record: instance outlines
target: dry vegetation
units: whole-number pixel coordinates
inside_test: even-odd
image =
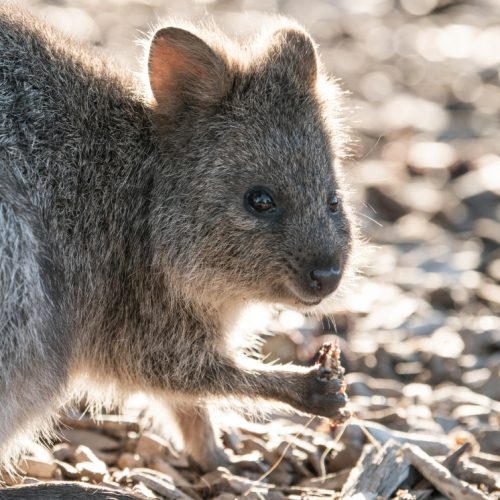
[[[240,418],[222,419],[223,441],[235,460],[231,467],[202,475],[162,436],[141,428],[148,423],[141,412],[131,410],[127,416],[104,415],[100,423],[73,415],[65,419],[60,443],[54,443],[48,452],[38,449],[25,461],[19,482],[54,479],[81,480],[115,490],[114,499],[127,492],[141,498],[270,498],[354,498],[389,498],[410,499],[441,498],[472,499],[500,498],[500,127],[500,5],[493,0],[473,1],[422,0],[318,1],[211,1],[194,4],[160,1],[27,1],[29,6],[75,35],[94,42],[134,69],[138,49],[129,50],[139,28],[144,30],[157,13],[199,17],[207,10],[229,34],[253,32],[266,12],[278,12],[298,18],[314,35],[326,66],[352,91],[350,120],[359,137],[359,156],[347,173],[358,195],[363,231],[372,244],[364,274],[337,306],[332,323],[285,312],[275,317],[267,327],[276,333],[264,346],[265,353],[289,362],[312,363],[320,346],[338,334],[345,358],[347,390],[354,417],[344,426],[331,427],[325,420],[275,415],[268,423],[249,423]]]

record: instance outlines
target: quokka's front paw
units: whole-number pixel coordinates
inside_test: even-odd
[[[335,378],[329,379],[321,377],[318,368],[314,367],[306,376],[304,387],[305,389],[300,406],[302,411],[312,414],[329,418],[333,418],[337,416],[340,410],[346,406],[348,399],[344,389],[345,385],[342,380]]]
[[[327,343],[320,349],[318,360],[316,364],[305,376],[306,381],[305,385],[306,389],[303,399],[302,404],[303,411],[317,415],[333,419],[338,423],[342,422],[350,416],[350,412],[344,408],[348,402],[348,398],[345,390],[346,386],[344,379],[344,369],[340,363],[340,349],[337,343]]]

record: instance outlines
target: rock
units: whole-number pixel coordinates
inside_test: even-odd
[[[55,445],[52,449],[52,453],[55,459],[65,462],[69,462],[73,461],[74,457],[74,453],[75,447],[67,443],[61,443]]]
[[[484,283],[476,292],[478,297],[483,300],[487,302],[496,310],[500,311],[500,285],[495,284],[491,283]]]
[[[116,437],[122,439],[129,431],[139,432],[140,428],[138,420],[131,417],[126,417],[122,415],[104,415],[96,415],[95,418],[84,417],[82,418],[77,416],[74,418],[70,416],[66,416],[61,419],[63,424],[75,429],[97,430],[112,434]]]
[[[95,482],[102,481],[108,472],[106,463],[99,459],[93,451],[86,446],[81,445],[75,450],[76,468],[81,477],[86,477]]]
[[[68,463],[63,461],[57,460],[55,463],[57,464],[59,468],[62,472],[62,474],[65,478],[74,480],[75,479],[79,478],[79,472],[75,467]]]
[[[146,431],[140,435],[137,441],[136,448],[136,453],[147,458],[156,455],[160,456],[170,451],[171,447],[169,443],[164,439],[157,435],[147,431]]]
[[[115,452],[104,452],[96,450],[96,455],[99,460],[103,461],[106,465],[111,466],[116,465],[116,463],[118,459],[120,454],[118,450]]]
[[[467,294],[463,288],[440,287],[429,291],[428,296],[431,304],[436,307],[446,309],[457,309],[465,304],[468,298]]]
[[[367,187],[365,195],[368,203],[373,206],[377,206],[378,210],[378,215],[386,221],[393,222],[410,212],[410,208],[408,205],[397,200],[394,195],[394,189],[387,185],[375,185]]]
[[[471,418],[475,418],[487,420],[490,414],[490,410],[477,405],[473,405],[463,404],[455,408],[452,413],[453,418],[459,420],[463,420]]]
[[[429,171],[451,169],[457,160],[456,152],[451,145],[440,142],[417,142],[409,148],[407,161],[410,169],[418,173],[425,173]]]
[[[379,118],[385,130],[413,128],[430,133],[436,134],[446,129],[449,118],[448,112],[434,102],[406,93],[400,93],[392,96],[386,100],[380,110]]]
[[[498,283],[500,283],[500,258],[496,258],[496,259],[490,261],[486,269],[487,274]]]
[[[40,479],[51,479],[53,478],[58,466],[54,461],[46,461],[32,457],[24,456],[19,463],[19,469],[25,474]]]
[[[352,433],[348,433],[350,434],[342,437],[343,442],[339,448],[326,455],[326,462],[325,464],[326,472],[332,473],[336,473],[343,470],[352,468],[357,462],[362,451],[364,443],[364,436],[357,435],[353,440]]]
[[[266,446],[266,442],[261,439],[254,437],[243,437],[241,443],[241,453],[248,454],[253,452],[257,452],[261,454],[262,457],[267,456],[269,452]],[[274,459],[271,457],[271,461]]]
[[[480,238],[488,250],[494,251],[498,249],[500,244],[500,236],[499,232],[500,228],[500,223],[497,221],[487,217],[482,217],[484,218],[475,219],[473,226],[473,233]]]
[[[425,384],[415,383],[404,385],[403,389],[403,393],[404,397],[411,399],[414,403],[428,403],[432,396],[432,389],[429,385]]]
[[[90,448],[83,445],[81,445],[76,448],[74,455],[77,462],[84,462],[89,461],[98,464],[102,462]]]
[[[403,392],[403,384],[391,379],[384,380],[371,377],[370,376],[358,373],[346,374],[346,382],[349,389],[349,393],[352,395],[370,395],[375,394],[387,397],[400,397]]]
[[[239,453],[241,448],[241,436],[236,432],[232,429],[228,429],[223,432],[222,439],[224,447],[232,450],[236,453]]]
[[[483,453],[491,454],[495,455],[500,456],[500,430],[491,428],[486,428],[486,427],[474,433]]]
[[[432,434],[426,434],[414,432],[409,433],[391,430],[382,425],[366,421],[363,425],[364,431],[369,433],[376,441],[383,444],[390,440],[401,443],[407,443],[416,445],[429,454],[434,456],[439,455],[446,455],[449,451],[451,441],[449,438],[440,436],[439,437]],[[344,434],[349,430],[359,433],[360,431],[364,433],[359,427],[362,424],[348,423]],[[349,439],[349,433],[345,439]]]
[[[453,187],[458,196],[474,209],[478,217],[488,217],[491,213],[491,209],[499,201],[500,193],[500,182],[498,174],[500,167],[500,158],[491,156],[484,159],[478,169],[468,173],[462,176],[455,181]]]
[[[118,467],[123,468],[121,469],[127,468],[132,469],[130,468],[143,467],[144,465],[144,458],[137,454],[128,453],[124,453],[119,456],[117,463]]]
[[[170,477],[171,477],[176,484],[184,484],[188,482],[179,472],[166,461],[158,457],[153,457],[149,462],[149,467]]]
[[[452,409],[461,404],[475,404],[487,408],[494,413],[500,413],[500,402],[494,400],[486,396],[477,393],[465,387],[449,384],[451,385],[444,385],[435,389],[432,396],[433,404],[434,405],[438,406],[440,411],[445,411],[448,409],[453,408]]]
[[[116,450],[119,446],[119,444],[117,440],[103,434],[99,432],[81,429],[65,429],[63,428],[59,430],[59,434],[63,440],[77,446],[80,445],[84,445],[91,449],[102,451]]]
[[[76,464],[76,468],[81,478],[87,477],[89,479],[94,482],[99,482],[103,480],[108,473],[107,468],[105,463],[101,461],[97,462],[83,461]]]

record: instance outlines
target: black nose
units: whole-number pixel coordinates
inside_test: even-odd
[[[342,274],[342,270],[340,264],[336,264],[327,268],[314,269],[309,272],[309,286],[315,295],[320,296],[325,296],[331,294],[338,286],[340,282]]]

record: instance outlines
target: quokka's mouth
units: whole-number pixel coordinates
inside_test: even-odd
[[[298,302],[302,305],[311,307],[319,305],[322,301],[321,299],[317,299],[313,301],[307,301],[301,298],[295,297],[295,300]]]
[[[295,302],[303,306],[309,307],[313,307],[318,305],[322,302],[323,298],[313,297],[305,297],[294,289],[293,287],[289,286],[288,289],[291,299]]]

